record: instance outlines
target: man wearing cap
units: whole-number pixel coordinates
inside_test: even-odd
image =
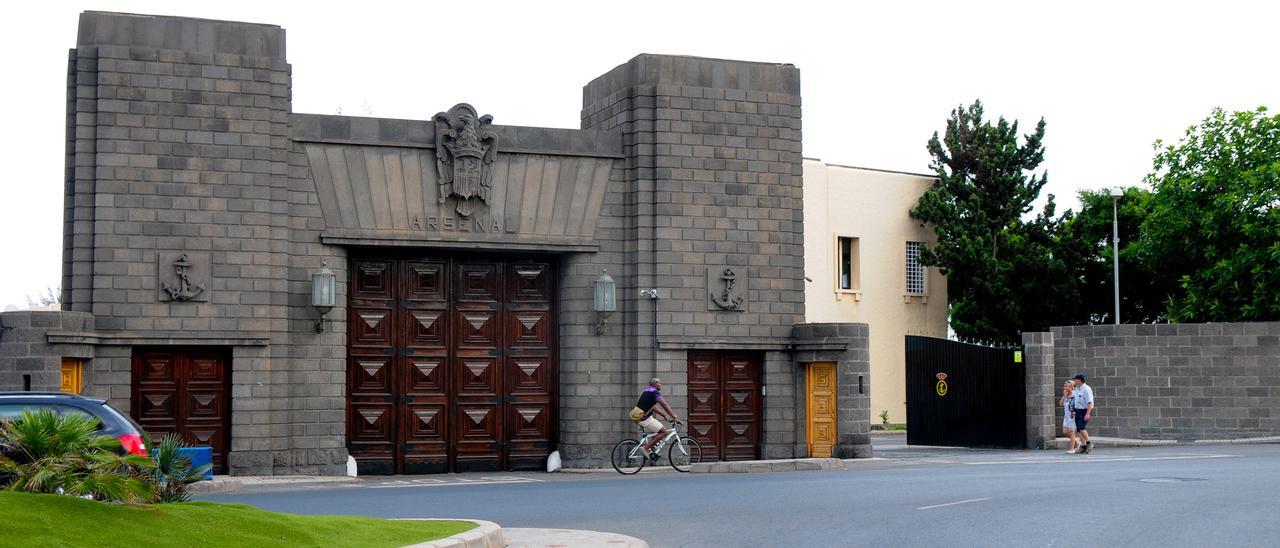
[[[1076,427],[1076,434],[1079,440],[1079,447],[1075,452],[1086,454],[1092,453],[1093,445],[1089,438],[1086,428],[1094,406],[1094,395],[1091,387],[1085,383],[1085,375],[1081,373],[1074,376],[1073,381],[1075,387],[1072,406]]]

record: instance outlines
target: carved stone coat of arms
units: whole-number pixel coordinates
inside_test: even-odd
[[[473,212],[473,197],[487,205],[492,186],[492,165],[495,160],[498,136],[491,128],[492,115],[478,116],[475,108],[462,102],[446,112],[437,113],[434,118],[436,129],[436,161],[439,178],[439,202],[443,204],[451,195],[456,198],[456,212],[463,217],[469,217]]]

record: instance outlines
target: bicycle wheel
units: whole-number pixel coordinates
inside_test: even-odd
[[[644,450],[640,446],[639,441],[634,439],[624,439],[614,446],[611,455],[611,462],[616,471],[625,475],[630,475],[639,472],[646,464],[648,460]]]
[[[690,437],[680,437],[678,442],[668,445],[668,459],[672,467],[678,471],[683,472],[689,472],[694,464],[700,463],[702,458],[702,449],[700,444],[697,440]]]

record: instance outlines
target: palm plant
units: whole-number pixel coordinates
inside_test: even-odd
[[[167,433],[159,443],[154,445],[148,439],[147,446],[155,448],[154,459],[154,467],[151,471],[152,480],[156,486],[156,502],[184,502],[191,498],[186,488],[189,484],[200,481],[210,468],[212,464],[205,464],[198,467],[193,467],[191,459],[184,455],[181,450],[190,446],[176,433]]]
[[[98,434],[98,419],[80,414],[57,414],[52,409],[27,409],[16,419],[5,423],[0,430],[0,472],[15,476],[7,489],[35,493],[58,493],[79,496],[89,496],[97,500],[129,502],[146,502],[154,498],[154,490],[148,480],[147,472],[155,466],[147,457],[139,455],[121,455],[119,440]]]

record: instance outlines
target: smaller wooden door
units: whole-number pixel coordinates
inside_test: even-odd
[[[226,350],[210,348],[134,348],[132,364],[132,416],[157,442],[167,432],[177,432],[191,445],[211,447],[214,472],[226,472],[230,435],[230,355]]]
[[[762,438],[761,358],[758,354],[729,352],[695,351],[688,354],[687,387],[689,398],[688,417],[690,433],[703,445],[703,458],[722,460],[749,460],[759,458]]]
[[[807,427],[808,457],[831,457],[837,437],[836,416],[837,393],[836,388],[836,364],[832,362],[817,362],[808,364],[806,379],[807,401]]]

